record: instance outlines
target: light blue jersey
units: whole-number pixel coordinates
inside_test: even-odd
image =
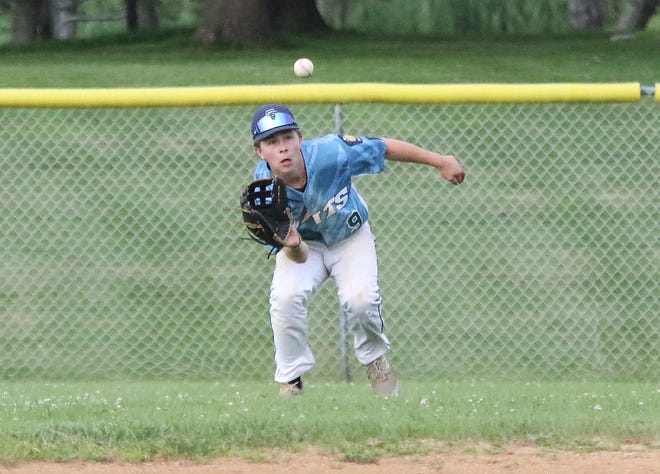
[[[302,151],[307,173],[307,183],[304,192],[288,187],[287,193],[293,218],[299,223],[298,231],[304,240],[321,241],[329,247],[345,239],[362,226],[368,220],[368,207],[351,182],[352,176],[381,173],[385,168],[386,144],[379,138],[327,135],[319,138],[302,142]],[[259,179],[272,177],[266,161],[261,159],[255,170],[254,178]]]

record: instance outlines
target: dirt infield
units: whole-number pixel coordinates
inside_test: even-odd
[[[488,449],[454,450],[435,454],[381,459],[376,463],[362,464],[341,462],[335,457],[321,454],[313,450],[293,454],[283,453],[273,455],[268,462],[254,462],[233,458],[219,458],[204,464],[184,461],[151,462],[134,464],[124,463],[32,463],[11,467],[0,467],[0,474],[166,474],[203,474],[220,473],[243,474],[270,473],[278,474],[293,473],[381,474],[436,473],[471,474],[660,474],[660,449],[652,450],[641,447],[630,446],[620,451],[602,451],[586,453],[559,451],[534,447],[514,446],[490,454]]]

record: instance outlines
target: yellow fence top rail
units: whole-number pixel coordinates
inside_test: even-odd
[[[59,89],[42,89],[8,88],[0,89],[0,107],[48,108],[141,107],[173,107],[254,104],[274,102],[291,103],[351,103],[370,102],[393,103],[512,103],[557,102],[632,102],[640,100],[640,83],[559,83],[537,84],[526,83],[494,84],[451,84],[319,83],[284,85],[251,85],[192,87],[124,88]]]

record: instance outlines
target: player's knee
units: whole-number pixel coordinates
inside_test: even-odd
[[[340,296],[342,309],[346,314],[351,315],[357,318],[369,318],[371,313],[379,311],[381,300],[378,294],[374,292],[370,292],[366,290],[354,291]]]
[[[277,291],[271,291],[270,301],[271,313],[282,314],[295,314],[305,311],[306,303],[307,300],[304,294],[296,291],[290,291],[281,290]]]

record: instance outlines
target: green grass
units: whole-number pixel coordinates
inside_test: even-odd
[[[304,397],[289,399],[277,398],[273,385],[248,383],[170,382],[14,383],[0,391],[0,460],[11,463],[23,460],[116,460],[143,461],[160,457],[204,460],[216,456],[236,455],[250,458],[276,448],[294,451],[313,445],[346,461],[371,462],[385,456],[440,451],[453,443],[483,440],[495,448],[514,443],[582,450],[619,449],[623,444],[634,443],[657,449],[660,432],[660,388],[653,383],[517,383],[511,384],[434,382],[405,384],[400,398],[383,399],[372,394],[364,381],[354,384],[316,384],[310,379]]]
[[[0,47],[0,87],[91,87],[180,86],[240,84],[284,84],[305,81],[294,77],[291,69],[295,59],[304,56],[312,58],[316,66],[315,75],[306,82],[478,83],[485,82],[606,82],[636,81],[650,85],[659,80],[660,62],[660,31],[642,32],[632,40],[612,42],[607,34],[538,36],[465,36],[442,38],[411,38],[380,35],[337,34],[316,36],[283,37],[267,45],[252,48],[204,47],[192,42],[192,30],[173,29],[151,35],[115,36],[67,42],[53,42],[21,47],[11,46]]]

